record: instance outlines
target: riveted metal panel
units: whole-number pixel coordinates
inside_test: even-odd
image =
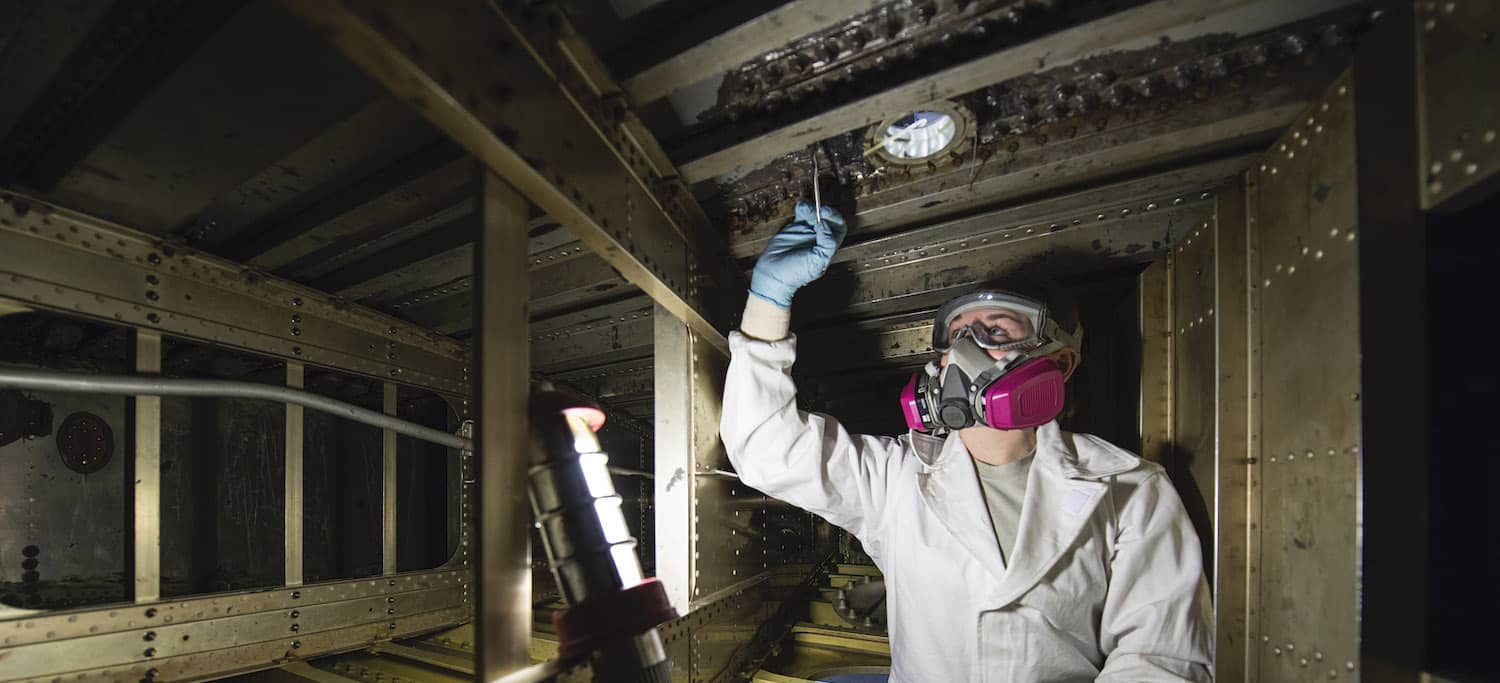
[[[623,81],[623,88],[637,104],[644,105],[707,78],[727,72],[768,51],[784,46],[788,39],[787,26],[795,24],[804,35],[834,25],[880,4],[877,0],[803,0],[775,8],[645,69]]]
[[[1045,272],[1054,276],[1147,261],[1165,251],[1186,232],[1199,226],[1213,211],[1209,202],[1198,201],[1174,207],[1124,207],[1105,215],[1094,211],[1041,223],[995,226],[983,233],[967,237],[905,246],[859,260],[835,264],[824,277],[807,287],[799,300],[810,309],[830,314],[871,316],[937,306],[968,287],[1002,274]]]
[[[285,410],[284,455],[284,581],[287,586],[301,585],[304,580],[304,503],[305,489],[304,466],[304,406],[287,404]],[[305,365],[289,361],[286,365],[286,383],[289,388],[304,389]]]
[[[1139,408],[1139,427],[1142,458],[1171,468],[1170,448],[1172,436],[1173,380],[1173,345],[1176,340],[1172,314],[1172,284],[1174,252],[1169,252],[1164,259],[1155,262],[1142,271],[1139,280],[1140,333],[1142,338],[1141,389]]]
[[[526,337],[528,284],[525,263],[527,205],[524,198],[500,178],[484,168],[479,169],[481,230],[474,266],[479,294],[476,308],[476,367],[483,380],[474,388],[477,402],[477,517],[473,518],[477,534],[476,580],[480,608],[475,615],[479,647],[477,653],[478,678],[491,681],[526,666],[532,616],[529,511],[526,482],[530,462],[527,411],[530,349]]]
[[[467,571],[444,569],[375,580],[350,581],[267,591],[254,591],[144,605],[119,605],[93,610],[30,615],[0,621],[0,680],[48,680],[65,672],[84,680],[137,680],[152,676],[167,680],[210,677],[266,666],[429,630],[467,618],[471,599]]]
[[[1500,6],[1489,0],[1451,0],[1440,2],[1416,0],[1418,77],[1420,192],[1423,209],[1456,210],[1480,200],[1500,185],[1500,91],[1495,85],[1500,73],[1500,54],[1492,42],[1500,29]]]
[[[666,588],[671,605],[681,613],[689,612],[697,555],[694,548],[695,479],[692,396],[693,380],[692,332],[663,306],[657,305],[654,311],[654,362],[653,367],[655,439],[654,469],[654,527],[656,574]]]
[[[729,359],[717,349],[694,336],[692,346],[691,394],[693,463],[694,467],[693,542],[695,558],[691,596],[695,605],[713,599],[718,593],[762,576],[767,569],[765,528],[767,499],[762,493],[740,483],[737,477],[718,473],[730,471],[731,466],[719,433],[724,383]]]
[[[691,195],[674,180],[675,170],[661,166],[648,135],[627,125],[632,116],[623,100],[608,102],[579,69],[580,60],[558,58],[569,35],[553,35],[541,20],[550,7],[512,16],[510,9],[479,2],[457,3],[437,13],[415,3],[332,2],[286,2],[286,7],[325,33],[339,49],[566,227],[623,275],[719,347],[728,348],[705,311],[704,300],[712,290],[698,287],[698,275],[719,275],[732,282],[736,274],[699,266],[705,232],[695,229]],[[567,23],[562,15],[550,15],[552,25]]]
[[[532,363],[541,372],[548,374],[636,359],[649,356],[654,333],[651,301],[641,298],[634,298],[615,304],[591,308],[581,312],[538,321],[532,324],[530,339],[534,349]]]
[[[134,598],[137,603],[154,602],[160,598],[161,568],[161,396],[135,396],[132,401],[133,425],[131,436],[133,464],[128,482],[133,503],[132,510],[133,543],[130,553],[133,559],[132,580]],[[143,375],[161,374],[162,338],[159,332],[137,329],[134,340],[136,373]]]
[[[37,306],[121,323],[264,354],[406,383],[453,395],[467,393],[467,353],[460,343],[364,308],[224,260],[160,241],[146,234],[44,203],[17,193],[0,192],[0,296]]]
[[[1173,264],[1171,320],[1176,336],[1172,345],[1172,403],[1171,476],[1202,544],[1206,575],[1212,578],[1214,569],[1214,532],[1216,500],[1216,420],[1217,390],[1216,381],[1217,339],[1215,333],[1215,231],[1212,215],[1190,227],[1175,248]]]
[[[1246,510],[1248,521],[1246,540],[1245,636],[1247,643],[1244,655],[1245,679],[1248,683],[1259,681],[1260,646],[1263,642],[1260,581],[1262,563],[1263,505],[1263,478],[1264,464],[1260,397],[1263,385],[1260,369],[1262,362],[1262,347],[1259,343],[1261,320],[1261,302],[1256,275],[1260,272],[1259,229],[1260,186],[1258,172],[1252,169],[1246,173],[1245,182],[1246,227],[1245,232],[1245,270],[1246,286],[1245,309],[1246,382],[1247,386],[1246,427],[1249,434],[1246,481]]]
[[[1308,16],[1320,6],[1315,3],[1278,3],[1289,7],[1286,13],[1272,13],[1238,0],[1183,3],[1162,1],[1132,7],[936,71],[860,99],[845,102],[794,122],[785,122],[769,117],[738,129],[738,138],[727,143],[703,135],[682,153],[687,158],[680,167],[683,177],[694,183],[721,176],[737,177],[753,169],[757,162],[804,147],[813,142],[840,133],[879,123],[892,112],[908,111],[934,101],[953,97],[1029,72],[1040,62],[1050,67],[1063,66],[1094,54],[1137,48],[1167,36],[1183,40],[1212,31],[1250,33],[1287,20]]]
[[[1261,472],[1260,614],[1257,665],[1260,679],[1349,678],[1358,673],[1360,573],[1359,523],[1360,427],[1359,265],[1352,72],[1346,72],[1264,157],[1257,170],[1259,187],[1254,234],[1255,336],[1251,341],[1258,351]]]
[[[1203,550],[1214,557],[1213,587],[1216,630],[1216,680],[1246,681],[1247,627],[1247,553],[1249,478],[1248,386],[1247,327],[1246,192],[1241,184],[1217,193],[1214,226],[1214,305],[1210,314],[1217,342],[1215,470],[1214,547]]]

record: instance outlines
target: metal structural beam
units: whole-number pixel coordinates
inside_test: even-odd
[[[1095,203],[1094,194],[1114,192],[1117,203],[1141,195],[1171,198],[1195,195],[1219,185],[1250,166],[1254,155],[1302,111],[1316,87],[1311,81],[1304,85],[1283,85],[1250,98],[1232,97],[1158,119],[1154,117],[1129,126],[1113,124],[1105,131],[1080,133],[1077,138],[1023,149],[1006,159],[985,162],[909,182],[892,182],[855,200],[850,239],[857,242],[861,235],[906,231],[941,216],[959,215],[1000,205],[1014,206],[1021,211],[1054,211],[1073,200],[1057,200],[1057,193]],[[735,233],[731,254],[741,260],[757,256],[789,217],[779,216]],[[1096,188],[1089,185],[1114,180],[1132,170],[1169,168],[1179,167]],[[1229,156],[1203,163],[1201,156],[1222,150],[1230,151]]]
[[[1216,337],[1216,427],[1215,490],[1217,497],[1213,584],[1216,619],[1216,679],[1221,680],[1247,680],[1248,621],[1250,502],[1253,443],[1249,428],[1250,368],[1248,343],[1249,296],[1247,238],[1247,199],[1243,183],[1217,194],[1213,238],[1215,283],[1210,325]]]
[[[315,290],[251,270],[241,265],[162,242],[156,238],[11,192],[0,191],[0,296],[47,309],[155,330],[164,333],[426,388],[451,395],[467,393],[467,351],[461,343],[369,309],[348,304]]]
[[[659,305],[653,316],[655,328],[654,369],[655,400],[654,415],[655,426],[654,491],[653,499],[656,576],[665,587],[671,604],[681,615],[690,612],[698,554],[694,551],[693,520],[696,494],[692,423],[692,333],[685,325]]]
[[[484,164],[567,228],[630,281],[717,346],[728,349],[706,302],[710,282],[734,282],[739,275],[727,267],[714,266],[712,238],[691,195],[674,179],[677,174],[621,99],[608,98],[615,89],[576,39],[560,40],[550,27],[566,21],[546,7],[512,16],[508,10],[477,1],[456,2],[440,13],[410,2],[285,2],[285,7],[317,28],[358,65],[414,107]]]
[[[1213,204],[1195,197],[1193,202],[1174,207],[1147,209],[1142,203],[1107,214],[1089,212],[1046,222],[1000,227],[970,235],[919,243],[880,253],[865,253],[866,258],[833,265],[825,276],[807,288],[803,305],[816,318],[889,315],[937,306],[958,290],[1004,274],[1044,271],[1055,277],[1097,269],[1147,262],[1165,252],[1187,232],[1210,218]]]
[[[49,190],[108,135],[120,121],[172,74],[176,66],[204,45],[245,5],[242,0],[218,3],[202,3],[171,1],[111,5],[31,106],[0,143],[0,183],[8,185],[22,180],[27,186]]]
[[[382,569],[384,575],[392,575],[397,572],[397,568],[398,472],[397,433],[390,429],[383,429],[382,434],[382,523],[381,527],[382,549]],[[383,384],[383,411],[386,415],[395,416],[398,410],[397,395],[397,385],[388,382]]]
[[[642,105],[667,96],[677,90],[730,70],[764,53],[787,44],[797,37],[824,29],[879,6],[882,0],[795,0],[772,10],[659,63],[624,81],[622,86],[635,104]]]
[[[1420,28],[1417,32],[1417,78],[1419,117],[1419,142],[1418,177],[1423,179],[1422,207],[1429,210],[1456,211],[1494,194],[1493,190],[1500,185],[1500,97],[1493,86],[1495,74],[1500,71],[1500,56],[1492,45],[1493,36],[1500,30],[1500,10],[1491,2],[1445,2],[1441,3],[1416,3]]]
[[[475,579],[478,589],[479,607],[475,616],[479,637],[478,664],[481,681],[492,681],[527,664],[532,614],[527,487],[529,455],[527,406],[530,374],[526,306],[528,287],[525,252],[527,208],[525,200],[499,177],[482,168],[480,209],[482,225],[474,266],[477,282],[475,368],[476,426],[479,459],[477,537],[479,552]]]
[[[133,399],[134,424],[132,434],[133,456],[131,497],[133,501],[133,556],[132,579],[134,601],[138,603],[151,603],[160,599],[161,567],[161,416],[161,396],[138,396]],[[160,374],[162,359],[162,337],[159,332],[137,329],[135,337],[135,368],[138,375]]]
[[[448,565],[438,569],[375,581],[364,579],[271,590],[262,589],[167,601],[148,606],[123,607],[116,605],[90,610],[29,614],[22,620],[4,622],[8,635],[0,651],[6,665],[0,669],[0,681],[48,679],[59,676],[105,680],[205,680],[275,666],[289,661],[366,647],[375,642],[407,637],[458,624],[471,618],[472,604],[467,570]],[[229,638],[218,634],[233,634],[231,648],[224,645]]]
[[[653,503],[655,514],[656,569],[676,610],[684,614],[765,580],[767,568],[765,518],[766,497],[733,477],[721,475],[731,467],[719,435],[723,387],[729,357],[660,307],[653,314],[656,329],[654,350],[655,492]],[[714,547],[700,546],[700,541],[714,541]]]
[[[947,99],[1044,68],[1063,66],[1104,52],[1147,47],[1161,39],[1182,40],[1220,32],[1249,34],[1305,18],[1348,3],[1337,0],[1306,2],[1295,0],[1256,3],[1249,0],[1207,0],[1189,3],[1176,0],[1160,0],[1122,11],[912,80],[881,92],[772,129],[748,131],[731,144],[685,160],[679,166],[683,179],[690,183],[742,175],[767,160],[806,147],[814,142],[870,125],[938,100]]]
[[[409,159],[436,141],[437,133],[403,103],[388,97],[376,97],[362,108],[330,126],[293,151],[212,200],[192,218],[172,231],[187,241],[200,244],[226,245],[245,234],[239,248],[267,249],[279,241],[258,233],[265,228],[296,219],[298,215],[340,192]],[[296,175],[287,174],[287,169],[295,169]],[[378,139],[379,145],[368,144]],[[371,187],[373,194],[381,190]]]
[[[601,366],[650,356],[654,338],[653,307],[649,298],[637,297],[623,301],[591,308],[584,311],[536,321],[531,324],[530,332],[533,349],[532,364],[540,373],[551,374],[588,367]]]
[[[1251,157],[1236,157],[1231,159],[1123,182],[1057,197],[964,216],[845,246],[834,255],[834,263],[882,263],[903,262],[926,256],[922,252],[941,253],[958,252],[990,243],[988,239],[1000,241],[1044,234],[1048,235],[1076,227],[1101,227],[1134,217],[1166,216],[1183,207],[1207,201],[1211,191],[1232,184],[1239,173],[1249,166]]]
[[[654,359],[646,359],[572,371],[558,372],[551,376],[564,382],[591,396],[622,407],[638,402],[645,402],[646,411],[654,410]]]
[[[286,418],[284,456],[285,461],[284,484],[284,544],[285,584],[289,586],[302,585],[304,578],[304,528],[303,524],[304,502],[304,406],[288,403],[286,407]],[[301,390],[304,386],[305,366],[300,362],[290,361],[286,363],[286,383],[289,388]]]
[[[573,309],[600,299],[636,291],[603,261],[578,244],[570,248],[556,251],[568,251],[566,256],[540,266],[533,258],[531,276],[532,287],[531,312],[534,317],[551,316],[560,310]],[[413,292],[403,292],[400,298],[393,299],[385,298],[372,301],[372,305],[387,309],[415,323],[443,334],[455,334],[470,331],[472,326],[473,279],[468,274]],[[427,274],[417,273],[414,268],[402,270],[426,280]],[[472,247],[466,247],[464,253],[472,253]]]
[[[472,195],[472,189],[464,193],[471,171],[460,149],[450,143],[442,142],[418,150],[363,178],[324,195],[301,207],[295,214],[267,216],[239,229],[215,248],[216,252],[267,270],[294,269],[300,260],[314,254],[327,255],[326,247],[333,247],[341,254],[355,249],[364,235],[389,233],[406,222],[415,221],[430,214],[439,207],[457,202]]]

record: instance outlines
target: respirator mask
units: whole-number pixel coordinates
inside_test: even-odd
[[[1065,331],[1049,317],[1046,305],[1039,300],[1007,292],[985,291],[958,297],[942,307],[934,318],[933,351],[948,354],[946,367],[933,361],[909,380],[901,395],[902,412],[910,429],[927,432],[955,430],[973,426],[985,426],[998,429],[1021,429],[1039,426],[1056,418],[1064,406],[1064,375],[1049,355],[1063,348],[1080,346],[1081,331]],[[981,312],[962,325],[953,325],[957,318],[973,311]],[[1000,351],[998,360],[991,354]]]

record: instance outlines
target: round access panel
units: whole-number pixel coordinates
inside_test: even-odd
[[[108,464],[113,454],[113,433],[106,421],[97,415],[86,412],[74,412],[64,419],[56,434],[58,450],[63,462],[70,470],[83,474],[97,473]]]

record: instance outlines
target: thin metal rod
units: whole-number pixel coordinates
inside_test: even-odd
[[[812,163],[812,183],[815,207],[815,221],[820,225],[822,224],[821,207],[821,198],[819,176],[819,172],[817,160],[817,145],[810,146],[810,155]]]
[[[147,392],[136,391],[127,393],[136,394],[134,410],[133,455],[134,479],[132,491],[133,507],[133,596],[136,603],[154,602],[160,599],[160,549],[161,399]],[[160,333],[137,329],[135,343],[137,372],[155,373],[160,371],[161,363],[162,341]]]
[[[289,586],[302,585],[304,578],[303,540],[304,482],[304,410],[302,405],[287,403],[286,408],[285,444],[284,511],[284,557],[285,583]],[[302,363],[288,361],[286,365],[286,385],[292,389],[302,389],[305,367]]]
[[[14,368],[0,368],[0,387],[39,391],[145,396],[179,396],[257,399],[290,403],[451,448],[463,450],[472,449],[472,441],[440,430],[430,428],[309,392],[276,386],[234,381],[168,378],[143,376],[87,375]]]

